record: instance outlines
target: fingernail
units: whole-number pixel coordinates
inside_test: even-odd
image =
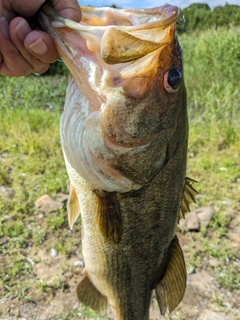
[[[28,46],[29,49],[35,53],[41,55],[46,53],[48,49],[46,43],[42,40],[44,39],[40,38],[39,39],[35,41],[35,42]]]
[[[31,29],[27,22],[25,20],[21,20],[19,24],[15,27],[14,32],[18,35],[21,40],[25,40],[24,39],[29,32],[31,32]]]

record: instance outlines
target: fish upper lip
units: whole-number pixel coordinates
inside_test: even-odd
[[[179,12],[178,7],[167,4],[166,5],[149,9],[116,9],[105,7],[101,8],[87,7],[82,7],[83,14],[82,17],[82,23],[78,23],[72,20],[61,17],[48,3],[47,3],[42,6],[41,11],[47,15],[52,22],[53,27],[59,28],[64,27],[68,27],[76,30],[85,31],[101,30],[104,31],[107,27],[111,26],[115,26],[119,29],[128,32],[134,30],[142,30],[151,29],[172,24],[177,19]],[[92,14],[96,13],[96,16],[104,16],[104,13],[110,12],[111,10],[111,15],[116,19],[110,20],[104,20],[98,17],[94,25],[87,25],[88,18],[87,16],[89,11]],[[118,18],[122,18],[124,17],[126,21],[129,25],[118,25]],[[137,21],[136,16],[140,19],[140,23],[134,24]],[[101,26],[96,23],[101,20]],[[84,13],[86,9],[87,13]]]

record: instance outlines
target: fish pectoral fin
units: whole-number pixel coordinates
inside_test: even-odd
[[[170,313],[174,310],[181,301],[184,295],[186,287],[186,282],[187,276],[184,258],[177,236],[176,235],[172,242],[171,247],[172,252],[171,254],[171,258],[169,262],[166,270],[162,278],[155,288],[156,295],[161,314],[164,315],[168,309]]]
[[[68,202],[67,204],[68,220],[71,231],[72,229],[74,224],[80,214],[80,208],[78,199],[75,190],[71,184],[70,185],[70,190]]]
[[[112,192],[101,191],[94,191],[97,198],[97,207],[96,222],[98,226],[101,233],[106,240],[113,243],[119,243],[122,237],[123,229],[122,217],[118,200],[116,196],[116,193]]]
[[[184,190],[180,208],[179,212],[178,221],[178,223],[181,218],[185,218],[185,213],[190,212],[190,208],[189,205],[194,202],[195,204],[195,196],[199,193],[193,188],[192,184],[197,181],[190,178],[186,177],[185,180]]]
[[[88,306],[94,310],[102,314],[106,312],[107,306],[107,298],[98,291],[98,290],[92,283],[89,279],[87,275],[84,276],[84,277],[78,285],[76,290],[77,292],[77,296],[80,302]]]

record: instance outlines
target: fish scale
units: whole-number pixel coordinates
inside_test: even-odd
[[[82,222],[82,248],[85,265],[84,276],[77,286],[77,294],[79,301],[101,313],[105,313],[109,305],[112,309],[116,320],[148,320],[153,289],[155,292],[161,314],[173,311],[183,298],[186,285],[186,271],[184,259],[176,234],[176,227],[179,220],[184,215],[197,192],[192,186],[194,181],[186,177],[186,165],[188,130],[186,95],[183,77],[182,54],[175,32],[175,28],[178,11],[177,7],[167,5],[152,9],[130,10],[107,8],[83,8],[83,23],[77,23],[61,17],[46,3],[38,14],[41,27],[52,36],[60,55],[72,74],[68,89],[60,126],[62,148],[70,182],[70,193],[68,205],[68,216],[71,229],[80,214]]]

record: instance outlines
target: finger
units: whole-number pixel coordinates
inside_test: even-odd
[[[21,1],[11,1],[11,6],[16,16],[16,13],[26,18],[30,18],[34,15],[44,2],[44,0],[37,0],[31,1],[27,0],[23,0]]]
[[[12,20],[9,27],[9,31],[11,39],[13,43],[27,63],[32,67],[33,72],[38,73],[42,73],[46,71],[48,67],[48,63],[56,60],[58,56],[53,42],[50,37],[46,34],[42,32],[38,32],[34,38],[32,43],[27,43],[28,47],[30,44],[30,49],[25,47],[25,39],[31,38],[31,34],[36,31],[32,31],[28,23],[22,17],[17,17]],[[33,54],[34,48],[38,53],[37,57]],[[49,55],[48,44],[52,49]]]
[[[78,0],[52,0],[52,3],[54,7],[59,13],[65,17],[73,20],[79,22],[81,19],[81,12],[80,7],[77,1]],[[24,0],[20,1],[11,1],[11,3],[12,14],[16,13],[26,18],[30,18],[38,11],[41,6],[45,1],[43,0],[37,0],[31,1],[27,0]],[[10,1],[6,1],[7,5],[9,6],[8,2],[10,2]]]
[[[33,31],[27,35],[24,41],[24,45],[27,50],[38,59],[43,62],[47,63],[51,63],[55,62],[58,58],[58,53],[56,49],[55,45],[52,39],[49,35],[42,31],[38,30]]]
[[[9,25],[7,19],[3,17],[1,17],[0,22],[0,50],[1,56],[0,73],[6,76],[19,76],[26,75],[32,72],[32,68],[27,61],[23,58],[18,50],[13,43],[10,38],[9,31],[8,32]]]
[[[80,22],[82,15],[80,7],[77,1],[75,0],[52,0],[52,3],[54,7],[59,13],[61,15],[66,18],[71,19],[77,22]]]

